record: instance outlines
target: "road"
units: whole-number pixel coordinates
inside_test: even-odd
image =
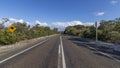
[[[72,36],[64,36],[56,35],[54,36],[53,36],[49,38],[42,42],[43,41],[41,41],[35,45],[34,45],[31,47],[29,47],[15,54],[9,55],[8,58],[5,58],[0,61],[0,68],[120,68],[120,62],[118,62],[114,60],[107,57],[101,55],[96,52],[89,49],[88,49],[80,44],[77,44],[73,42],[74,40]]]

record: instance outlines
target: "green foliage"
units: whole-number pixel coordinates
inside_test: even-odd
[[[30,29],[30,25],[25,24],[27,23],[22,23],[18,22],[13,24],[16,28],[15,32],[12,33],[8,31],[8,29],[4,27],[4,28],[0,30],[0,44],[2,45],[13,44],[14,43],[22,40],[35,38],[48,35],[54,34],[58,33],[58,29],[57,28],[51,29],[49,28],[51,27],[47,27],[41,26],[38,24],[34,26],[31,28]]]
[[[103,41],[116,43],[120,43],[120,18],[118,18],[114,20],[109,20],[107,21],[103,20],[101,21],[99,26],[98,29],[98,39]],[[78,25],[74,26],[69,26],[65,29],[64,33],[67,34],[78,36],[85,38],[95,39],[96,35],[95,36],[96,32],[96,28],[93,26],[89,26]]]
[[[115,26],[114,30],[120,32],[120,21],[116,23]]]
[[[109,36],[108,42],[114,42],[112,43],[120,42],[120,33],[116,31],[111,31],[113,32],[109,32],[108,36]]]
[[[8,30],[2,29],[0,32],[0,44],[3,44],[4,45],[13,43],[18,42],[16,41],[20,38],[16,36],[18,35],[14,33],[10,33]]]

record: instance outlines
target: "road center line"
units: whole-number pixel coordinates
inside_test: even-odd
[[[60,35],[60,42],[61,46],[62,58],[62,68],[66,68],[65,58],[64,53],[63,46],[62,37]]]
[[[35,45],[28,48],[24,50],[13,55],[1,61],[0,60],[0,64],[4,62],[17,56],[33,48],[47,41],[48,39],[45,40],[37,44],[35,44]]]
[[[58,54],[62,53],[61,52],[60,48],[61,48],[59,44],[59,47]]]
[[[62,65],[61,60],[62,62],[61,57],[61,45],[59,45],[58,52],[58,67],[56,68],[62,68]]]

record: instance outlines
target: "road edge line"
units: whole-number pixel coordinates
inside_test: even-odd
[[[33,48],[41,44],[42,44],[48,40],[48,39],[45,40],[37,44],[35,44],[35,45],[25,49],[9,57],[0,61],[0,64],[4,62],[13,58],[23,53],[28,51]]]
[[[88,48],[93,49],[97,52],[105,56],[110,58],[115,61],[120,62],[120,60],[115,58],[112,56],[106,53],[99,51],[96,49],[92,47],[87,45]]]

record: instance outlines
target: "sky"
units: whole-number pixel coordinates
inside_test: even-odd
[[[0,0],[0,21],[3,18],[8,18],[12,21],[17,21],[22,22],[24,21],[31,25],[39,24],[43,26],[50,26],[51,28],[56,27],[60,28],[59,29],[59,30],[63,30],[65,27],[75,25],[81,24],[84,25],[91,25],[95,22],[98,21],[98,22],[102,20],[109,20],[114,19],[120,17],[120,0]],[[8,22],[7,24],[9,24]]]

